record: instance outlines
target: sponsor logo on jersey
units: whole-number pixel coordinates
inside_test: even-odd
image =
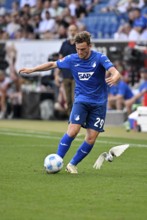
[[[79,80],[89,80],[94,73],[95,72],[78,72]]]

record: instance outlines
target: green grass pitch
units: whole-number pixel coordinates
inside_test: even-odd
[[[0,220],[93,220],[147,220],[147,133],[140,133],[133,131],[127,133],[123,127],[106,127],[104,133],[100,135],[90,155],[81,162],[78,167],[79,175],[71,175],[65,172],[65,167],[83,140],[85,131],[81,130],[80,134],[73,143],[64,160],[64,168],[57,174],[46,174],[43,168],[43,163],[44,159],[48,154],[56,152],[57,146],[59,141],[67,127],[67,122],[63,122],[15,120],[1,120],[0,123]],[[130,143],[130,148],[125,151],[123,155],[116,159],[111,163],[105,162],[100,170],[96,170],[92,167],[99,154],[115,145]]]

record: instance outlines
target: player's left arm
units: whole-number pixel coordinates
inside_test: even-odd
[[[108,76],[109,75],[106,79],[106,83],[110,86],[116,85],[115,84],[121,79],[121,75],[118,70],[114,67],[110,67],[107,71]]]

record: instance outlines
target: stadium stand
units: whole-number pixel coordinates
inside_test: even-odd
[[[25,16],[26,21],[28,18],[28,22],[33,28],[33,34],[22,33],[21,26],[19,31],[13,34],[13,39],[17,38],[18,40],[18,35],[25,35],[25,38],[42,39],[57,39],[66,37],[66,32],[67,28],[70,24],[74,23],[83,28],[83,27],[90,32],[95,39],[114,39],[114,34],[116,33],[120,26],[127,22],[132,22],[132,26],[134,21],[130,21],[129,14],[131,9],[134,8],[135,1],[132,0],[129,6],[125,6],[122,13],[117,5],[119,3],[123,1],[103,0],[97,0],[85,1],[80,0],[81,6],[77,6],[77,1],[56,1],[57,9],[56,10],[60,11],[60,16],[54,17],[56,24],[53,31],[48,31],[44,34],[40,36],[36,31],[43,19],[41,15],[44,10],[51,12],[53,9],[52,3],[55,1],[35,0],[19,0],[16,1],[18,5],[18,9],[16,17],[18,25],[22,26],[21,22]],[[0,29],[4,34],[4,38],[11,38],[11,36],[7,36],[6,26],[13,21],[10,15],[15,12],[12,8],[15,1],[11,0],[3,0],[0,4],[0,13],[1,21],[3,18],[3,24],[2,21],[0,25]],[[140,8],[142,16],[147,17],[147,1],[144,0],[143,6]],[[80,8],[75,8],[84,6],[87,11],[79,17],[76,12],[76,10],[83,10]],[[111,10],[110,9],[105,11],[105,9],[112,5],[112,2],[115,7],[113,6]],[[61,38],[60,35],[59,30],[63,29],[62,32],[65,32]],[[22,7],[27,4],[27,9]],[[87,7],[91,4],[90,11]],[[69,10],[69,14],[67,16],[67,10]],[[35,4],[36,1],[36,5],[32,7],[32,4]],[[35,20],[38,15],[38,21]],[[141,0],[137,2],[143,2]],[[27,19],[26,12],[28,16]],[[25,11],[28,10],[28,12]]]
[[[103,13],[93,13],[89,14],[89,16],[84,18],[82,21],[85,25],[86,29],[92,34],[93,38],[104,39],[112,39],[114,34],[115,33],[122,22],[122,21],[116,13],[110,12],[105,14]]]

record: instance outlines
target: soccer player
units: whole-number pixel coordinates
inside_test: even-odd
[[[107,101],[107,84],[111,86],[117,83],[121,77],[120,74],[106,55],[92,50],[91,47],[90,32],[85,31],[78,33],[75,37],[75,41],[77,53],[69,55],[60,60],[58,60],[55,62],[50,62],[31,68],[24,68],[20,69],[19,73],[25,73],[29,74],[33,72],[50,70],[50,69],[58,67],[59,68],[65,68],[70,69],[73,75],[75,82],[75,95],[74,102],[70,116],[69,120],[69,124],[66,132],[61,139],[58,146],[57,154],[63,158],[69,149],[72,142],[79,132],[81,127],[82,126],[86,128],[86,132],[85,139],[69,163],[66,168],[67,172],[74,174],[78,173],[76,165],[81,161],[89,154],[93,147],[97,137],[98,137],[99,133],[104,131],[103,129],[105,121]],[[105,78],[105,74],[106,70],[109,74],[109,78]]]

